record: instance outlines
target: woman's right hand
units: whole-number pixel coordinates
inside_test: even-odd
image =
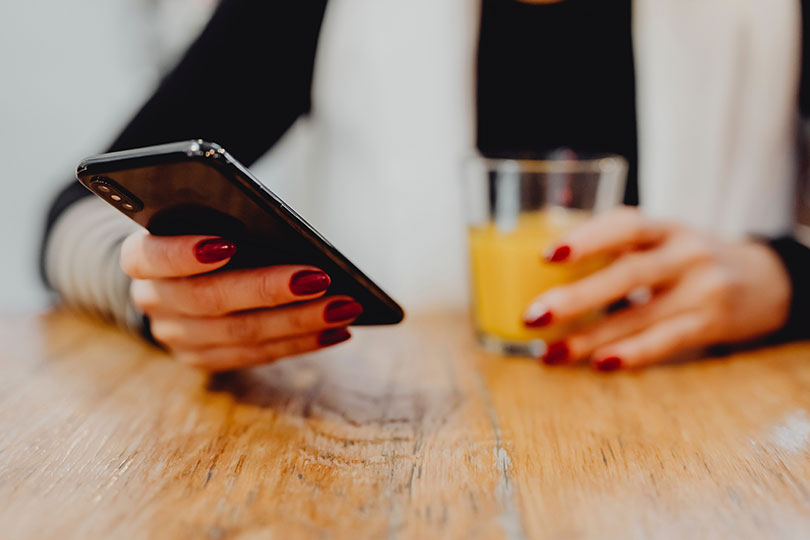
[[[153,337],[188,365],[212,371],[235,369],[271,362],[279,358],[311,351],[347,340],[351,336],[346,328],[362,311],[361,305],[348,296],[322,297],[331,281],[324,272],[311,266],[285,265],[211,273],[227,264],[238,248],[234,244],[221,238],[206,236],[185,236],[163,237],[139,231],[126,238],[121,251],[121,267],[133,280],[130,291],[133,302],[149,318]]]

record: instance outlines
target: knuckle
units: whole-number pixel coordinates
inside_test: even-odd
[[[593,340],[592,337],[585,333],[579,332],[569,335],[565,340],[566,345],[568,348],[570,358],[575,359],[583,358],[589,355],[589,353],[594,349],[592,344]]]
[[[135,306],[137,308],[144,313],[148,313],[156,307],[156,299],[151,293],[149,284],[147,281],[139,280],[133,280],[130,285],[130,298]]]
[[[170,324],[159,318],[154,318],[150,320],[150,330],[152,335],[157,341],[166,345],[171,349],[181,344],[182,340],[182,334],[179,330],[176,325]]]
[[[698,264],[706,262],[713,258],[713,250],[711,246],[707,241],[700,237],[692,234],[686,234],[680,241],[679,248],[683,254],[685,259],[688,264]]]
[[[712,298],[716,300],[725,300],[733,297],[734,289],[734,279],[730,273],[720,268],[715,268],[705,273],[703,282],[704,286],[704,291]]]
[[[713,341],[717,338],[722,340],[722,336],[728,336],[733,329],[730,326],[728,317],[722,316],[717,316],[718,314],[709,312],[705,312],[699,315],[695,326],[692,330],[692,335],[690,335],[690,341],[696,342],[700,341],[709,342]]]
[[[131,278],[136,279],[142,277],[142,273],[139,270],[136,260],[133,256],[128,254],[122,249],[119,259],[119,264],[122,271]]]
[[[225,319],[225,331],[228,338],[234,342],[251,343],[260,341],[262,336],[262,326],[259,321],[255,316],[232,316]]]
[[[183,274],[183,266],[179,251],[177,248],[178,243],[176,238],[157,238],[158,241],[153,243],[152,256],[153,264],[174,276],[179,276]]]
[[[737,286],[735,278],[730,272],[719,268],[708,271],[704,277],[703,286],[704,296],[707,300],[702,311],[704,314],[703,325],[710,326],[715,329],[722,327],[730,320],[729,315],[735,312],[737,308]]]
[[[122,270],[128,275],[133,278],[140,277],[139,263],[140,258],[137,254],[137,247],[143,235],[140,231],[131,234],[125,238],[121,246],[119,258],[119,263]]]
[[[603,344],[611,342],[625,334],[627,334],[629,329],[632,329],[632,324],[628,319],[626,313],[609,316],[599,321],[587,330],[574,334],[581,340],[581,344],[592,350]]]
[[[188,301],[195,311],[208,315],[214,315],[221,314],[226,312],[226,294],[215,280],[209,279],[205,277],[189,278],[185,281],[188,287],[188,292],[189,296]]]
[[[171,245],[170,241],[164,241],[169,239],[162,238],[163,241],[154,243],[153,248],[151,251],[152,258],[156,264],[163,268],[173,270],[175,265],[175,259],[172,255]]]
[[[695,315],[694,323],[687,331],[687,336],[690,338],[698,338],[717,328],[718,324],[722,324],[724,322],[724,318],[713,317],[710,313],[704,313]]]
[[[292,330],[302,330],[314,326],[313,322],[317,320],[323,321],[323,315],[322,315],[324,308],[321,306],[317,306],[313,309],[290,309],[287,318],[287,323]]]
[[[657,265],[654,257],[647,254],[633,252],[628,254],[623,257],[623,264],[615,269],[616,277],[622,285],[625,293],[636,286],[650,283],[656,277],[657,271]]]
[[[280,295],[278,283],[272,272],[262,271],[256,277],[257,281],[256,285],[259,298],[264,302],[268,304],[274,304]]]

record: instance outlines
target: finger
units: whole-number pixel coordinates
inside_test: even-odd
[[[193,235],[189,236],[154,236],[143,230],[126,237],[122,247],[120,260],[123,271],[134,279],[153,279],[190,276],[215,270],[225,265],[236,252],[236,247],[232,242],[218,237]]]
[[[275,266],[203,275],[188,278],[134,281],[131,287],[131,296],[136,306],[147,314],[151,311],[166,312],[194,316],[219,316],[241,311],[273,307],[316,298],[324,294],[330,284],[328,275],[315,267],[298,265],[281,265]]]
[[[698,242],[680,241],[667,242],[658,248],[641,252],[632,252],[621,257],[606,267],[573,283],[551,289],[541,295],[531,303],[524,314],[524,320],[528,326],[543,326],[556,322],[570,320],[588,312],[608,306],[642,287],[655,287],[672,282],[688,268],[709,256]]]
[[[705,317],[697,312],[688,312],[659,322],[645,330],[619,341],[601,347],[594,351],[592,365],[596,370],[609,371],[621,368],[634,368],[649,365],[665,359],[679,352],[708,344],[707,323]]]
[[[549,364],[575,363],[592,355],[594,351],[600,347],[636,333],[662,320],[692,309],[694,303],[691,295],[684,294],[684,288],[680,286],[658,293],[649,303],[629,307],[608,316],[585,329],[574,332],[558,343],[549,345],[549,350],[558,351],[555,357],[542,357]],[[565,354],[559,353],[564,350]]]
[[[351,324],[362,312],[362,306],[346,295],[319,299],[315,301],[278,308],[253,311],[213,318],[176,317],[156,317],[151,320],[151,332],[155,339],[173,349],[200,349],[216,347],[240,345],[251,345],[289,337],[315,333],[321,330]]]
[[[594,217],[561,236],[556,244],[547,251],[546,260],[550,262],[576,262],[593,255],[613,253],[637,246],[660,243],[665,237],[669,227],[663,223],[649,219],[635,208],[624,207]]]
[[[187,365],[209,371],[219,371],[243,368],[269,363],[282,358],[312,351],[337,344],[350,339],[351,335],[345,327],[340,327],[327,330],[314,334],[267,342],[254,346],[242,346],[224,347],[202,350],[180,351],[176,353],[177,359]]]

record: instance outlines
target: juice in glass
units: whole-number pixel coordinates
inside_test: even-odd
[[[522,314],[534,298],[548,289],[577,280],[604,266],[605,260],[594,259],[575,264],[546,263],[542,256],[557,240],[561,234],[587,218],[587,213],[555,208],[544,211],[527,212],[520,215],[514,228],[506,231],[499,229],[494,222],[469,227],[469,239],[473,296],[473,315],[479,332],[515,341],[528,341],[532,340],[555,341],[584,321],[546,328],[534,329],[524,326]]]
[[[562,234],[595,215],[621,203],[628,163],[621,156],[601,155],[586,158],[570,150],[552,152],[547,159],[528,160],[480,157],[469,160],[466,172],[466,199],[472,292],[473,316],[479,339],[488,350],[499,353],[535,356],[545,353],[546,343],[558,340],[575,329],[600,317],[599,313],[588,314],[573,322],[557,323],[545,328],[527,328],[521,317],[534,298],[551,288],[576,281],[605,266],[608,260],[596,257],[576,263],[546,263],[542,255],[559,242]]]

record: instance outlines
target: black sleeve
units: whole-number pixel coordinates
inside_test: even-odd
[[[171,73],[163,80],[154,94],[109,147],[110,151],[199,138],[219,143],[244,164],[252,163],[278,141],[299,116],[310,111],[311,87],[317,42],[327,0],[223,0],[204,30]],[[44,237],[40,250],[41,260],[51,227],[62,212],[76,201],[91,194],[82,186],[73,180],[55,199],[48,212]]]
[[[801,113],[804,119],[810,118],[810,0],[801,0],[801,16],[802,20],[801,29],[802,48],[801,55],[801,65],[800,88],[799,103]]]
[[[810,338],[810,249],[789,236],[770,240],[770,245],[781,259],[788,272],[791,284],[792,292],[789,320],[786,325],[776,336],[780,339],[799,339]]]

